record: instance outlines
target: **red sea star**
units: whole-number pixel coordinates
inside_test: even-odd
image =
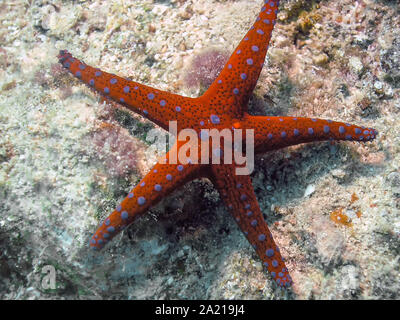
[[[97,91],[151,120],[163,128],[168,129],[169,121],[177,121],[177,133],[186,128],[194,129],[202,142],[210,138],[202,129],[226,129],[232,135],[240,129],[254,129],[254,149],[257,154],[289,146],[312,141],[335,140],[368,141],[374,139],[377,134],[376,130],[334,121],[308,118],[253,116],[247,113],[248,101],[256,84],[264,62],[276,17],[279,1],[265,1],[254,24],[244,37],[215,81],[201,97],[189,98],[162,91],[95,69],[74,58],[66,51],[60,51],[59,60],[72,74]],[[289,286],[292,281],[279,250],[263,217],[255,195],[249,175],[236,175],[236,169],[240,167],[239,162],[216,164],[199,164],[193,161],[188,163],[178,160],[174,165],[171,160],[182,150],[186,142],[178,140],[162,161],[161,159],[100,226],[90,241],[90,245],[96,249],[100,249],[120,231],[137,217],[170,193],[190,180],[206,176],[211,180],[220,193],[235,220],[278,285]],[[202,147],[198,142],[198,155],[207,154],[207,159],[212,159],[212,154],[221,156],[227,152],[227,148],[217,150]],[[248,147],[247,141],[240,135],[242,145]]]

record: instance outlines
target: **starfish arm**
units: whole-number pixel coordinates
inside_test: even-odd
[[[258,255],[279,286],[289,286],[292,281],[282,257],[259,207],[252,185],[249,175],[236,175],[235,169],[235,165],[213,165],[211,179],[216,187],[235,220],[250,243],[255,249]]]
[[[138,216],[146,211],[176,189],[192,179],[202,176],[201,171],[203,167],[201,165],[183,164],[170,164],[169,159],[172,151],[170,151],[165,158],[161,159],[151,170],[128,194],[128,195],[106,219],[100,225],[90,241],[90,246],[96,249],[100,249],[116,235],[135,220]]]
[[[274,117],[252,116],[247,115],[243,123],[243,127],[254,129],[255,143],[255,148],[256,152],[262,152],[274,150],[293,145],[310,142],[329,140],[340,140],[364,142],[373,140],[378,133],[375,129],[339,122],[328,120],[297,117]]]
[[[217,78],[202,97],[215,109],[223,113],[227,113],[236,117],[241,115],[247,108],[248,101],[257,82],[264,63],[265,58],[276,19],[279,1],[268,1],[266,0],[256,21],[240,43]]]
[[[169,121],[178,121],[180,126],[185,127],[191,117],[191,113],[200,107],[197,99],[182,96],[159,90],[153,88],[100,70],[87,65],[83,62],[75,58],[67,50],[61,50],[58,57],[60,63],[74,75],[94,90],[126,107],[131,110],[144,116],[163,128],[168,130]]]

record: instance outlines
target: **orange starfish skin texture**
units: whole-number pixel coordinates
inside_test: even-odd
[[[101,94],[144,116],[167,130],[170,121],[177,121],[178,132],[187,128],[194,129],[201,137],[201,129],[227,129],[233,132],[238,129],[254,129],[254,141],[256,154],[306,142],[329,140],[370,141],[378,135],[376,130],[334,121],[309,118],[254,116],[247,113],[249,99],[256,84],[264,62],[272,32],[276,19],[278,1],[265,1],[256,21],[235,50],[222,71],[204,95],[198,98],[189,98],[152,88],[91,67],[73,57],[65,50],[60,51],[59,60],[72,74]],[[238,163],[224,164],[169,163],[169,158],[176,155],[184,143],[178,140],[164,159],[160,160],[107,218],[100,226],[89,242],[94,249],[100,249],[125,227],[174,190],[190,180],[203,177],[209,178],[217,189],[235,220],[278,285],[289,286],[292,281],[285,263],[264,219],[255,195],[250,176],[236,174],[235,169],[240,167]],[[199,155],[206,151],[199,146]]]

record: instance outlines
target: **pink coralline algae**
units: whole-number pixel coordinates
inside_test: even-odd
[[[199,86],[206,89],[210,86],[222,69],[224,65],[228,59],[228,55],[216,49],[211,49],[202,52],[195,56],[191,62],[186,74],[184,78],[185,85],[189,87],[194,87]]]
[[[107,123],[104,123],[99,130],[96,131],[92,136],[92,141],[94,148],[94,156],[96,157],[104,163],[108,173],[112,176],[119,177],[124,175],[136,169],[139,147],[124,129]]]

